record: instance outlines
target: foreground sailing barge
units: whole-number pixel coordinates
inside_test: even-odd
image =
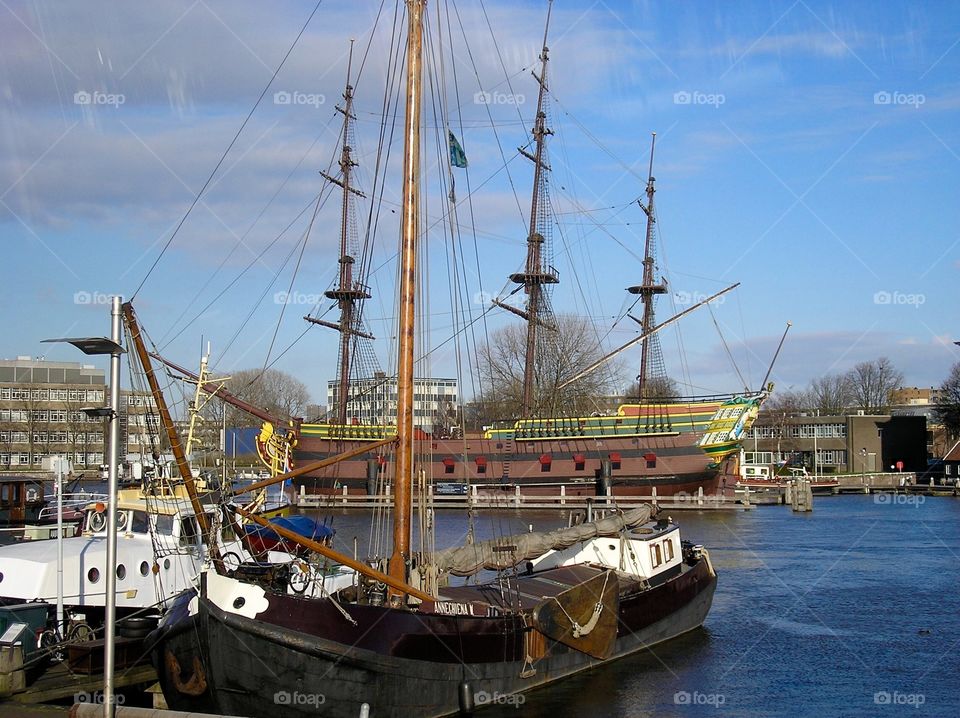
[[[648,521],[648,507],[572,530],[599,534],[532,562],[527,571],[487,584],[444,588],[413,606],[379,606],[373,580],[326,598],[310,599],[206,571],[199,594],[184,593],[154,636],[154,659],[168,704],[175,709],[255,716],[317,716],[358,716],[363,703],[370,704],[372,716],[439,716],[466,710],[497,695],[513,695],[649,647],[702,625],[711,605],[716,579],[706,551],[680,542],[679,529],[670,522]],[[459,549],[472,558],[486,550],[492,558],[485,566],[495,566],[503,555],[515,560],[514,546],[502,541]]]
[[[658,521],[652,507],[642,507],[570,528],[507,537],[440,551],[413,551],[410,507],[415,476],[422,476],[426,463],[417,464],[413,409],[415,287],[419,208],[419,176],[424,0],[408,0],[407,79],[399,305],[398,405],[395,470],[392,555],[371,566],[267,521],[238,506],[227,506],[233,514],[272,528],[278,535],[338,564],[338,580],[329,581],[329,563],[320,567],[244,565],[229,571],[218,561],[202,573],[198,588],[182,593],[148,642],[165,696],[171,708],[253,716],[357,716],[365,702],[372,716],[438,716],[468,710],[492,697],[528,690],[649,647],[702,625],[711,603],[717,577],[703,548],[681,542],[679,528],[668,519]],[[494,581],[450,587],[450,576],[479,576],[482,571],[497,571]],[[308,472],[314,467],[305,466],[247,488],[254,489]]]

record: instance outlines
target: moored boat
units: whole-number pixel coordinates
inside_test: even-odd
[[[388,556],[377,552],[364,562],[268,521],[253,519],[278,535],[356,572],[352,583],[294,595],[279,577],[226,572],[215,562],[202,571],[199,588],[182,593],[148,642],[167,702],[173,709],[264,716],[357,716],[366,707],[375,716],[436,716],[471,710],[492,696],[514,695],[648,648],[702,625],[711,605],[717,578],[705,549],[681,542],[679,527],[646,506],[552,532],[531,532],[436,551],[427,521],[420,522],[420,549],[413,547],[412,495],[429,483],[431,442],[414,427],[414,382],[420,204],[420,134],[424,71],[425,0],[409,0],[406,10],[406,96],[398,310],[398,394],[396,437],[370,449],[393,446],[396,457],[388,463],[394,504],[388,516],[393,538]],[[282,482],[325,466],[306,466],[260,483]],[[356,448],[328,460],[330,465],[356,457]],[[243,518],[254,518],[244,509],[232,503],[226,509]]]

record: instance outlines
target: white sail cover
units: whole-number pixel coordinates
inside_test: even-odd
[[[550,550],[562,550],[580,542],[600,536],[617,536],[622,531],[649,521],[654,512],[651,506],[642,506],[597,521],[551,531],[526,533],[438,551],[434,556],[434,563],[441,574],[446,572],[459,576],[470,576],[482,570],[501,570],[538,557]]]

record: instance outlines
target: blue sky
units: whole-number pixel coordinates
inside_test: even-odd
[[[886,354],[904,372],[907,385],[938,385],[959,357],[956,289],[960,281],[960,9],[954,3],[866,2],[558,2],[549,32],[555,259],[562,281],[553,294],[555,309],[590,316],[608,349],[636,335],[623,288],[639,281],[644,217],[633,201],[643,193],[651,131],[658,132],[655,172],[660,230],[659,267],[671,286],[658,309],[661,319],[734,281],[742,284],[711,312],[701,310],[662,336],[668,370],[692,392],[730,391],[741,384],[721,342],[719,329],[747,383],[757,386],[787,321],[794,325],[773,377],[781,387],[800,388],[817,376]],[[106,295],[133,293],[219,159],[312,9],[313,4],[196,1],[141,8],[119,3],[3,2],[0,29],[0,230],[2,234],[0,355],[74,359],[70,349],[39,344],[42,338],[104,332],[108,327]],[[221,371],[257,366],[283,352],[305,329],[300,318],[334,279],[338,218],[332,202],[319,213],[295,278],[290,279],[305,218],[265,249],[310,202],[333,155],[348,41],[356,37],[358,59],[371,46],[357,85],[357,151],[361,186],[371,188],[393,8],[386,7],[371,41],[378,4],[324,2],[210,185],[135,299],[150,336],[177,362],[194,366],[205,338]],[[446,60],[429,63],[471,167],[456,171],[458,197],[465,201],[467,181],[475,190],[458,214],[463,245],[480,258],[467,271],[473,313],[522,265],[532,170],[517,154],[532,124],[537,85],[529,75],[541,46],[546,2],[458,2],[451,35],[432,26],[430,46]],[[381,364],[389,368],[399,152],[394,149],[375,249],[374,301],[367,308]],[[446,340],[452,325],[442,189],[432,168],[425,212],[431,221],[427,252],[429,343]],[[321,328],[311,330],[274,364],[303,378],[319,402],[335,369],[335,335]],[[449,343],[431,357],[432,374],[457,373]],[[490,312],[488,330],[516,320],[504,312]],[[290,288],[299,304],[277,304],[275,294]],[[626,383],[637,358],[627,353],[620,370]],[[427,129],[425,145],[435,147],[435,129]],[[433,2],[431,18],[448,4]],[[225,288],[250,263],[242,280]]]

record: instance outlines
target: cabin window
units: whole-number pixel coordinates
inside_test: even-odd
[[[621,454],[618,452],[612,452],[608,455],[611,465],[611,469],[621,469]]]
[[[173,516],[169,515],[156,515],[154,526],[157,534],[166,535],[172,535],[173,531]]]
[[[146,577],[150,570],[148,562],[142,561],[139,567],[140,575]]]
[[[116,575],[119,580],[123,580],[126,576],[126,569],[123,564],[119,564],[116,569]]]
[[[444,474],[453,474],[455,467],[455,460],[450,457],[445,457],[442,462],[444,467]]]
[[[487,469],[487,461],[486,457],[478,456],[475,460],[478,474],[485,474]]]
[[[657,458],[656,454],[652,452],[647,452],[644,456],[646,463],[646,468],[651,469],[656,468]]]
[[[149,521],[146,512],[138,511],[133,511],[133,516],[131,530],[136,533],[147,533],[149,529]]]
[[[539,457],[539,461],[541,468],[541,472],[550,472],[552,463],[552,456],[548,454],[543,454]]]
[[[191,546],[198,543],[200,534],[198,525],[195,517],[191,516],[186,516],[181,518],[180,527],[180,546]]]
[[[581,453],[573,454],[573,459],[575,466],[575,471],[581,471],[585,469],[585,455]]]
[[[100,577],[100,573],[98,569],[94,567],[89,569],[87,576],[89,582],[94,584],[98,582]]]
[[[659,567],[663,562],[661,548],[658,543],[650,545],[651,559],[653,568]]]
[[[674,556],[674,549],[673,544],[671,539],[667,539],[663,541],[663,547],[665,559],[668,562],[673,560]]]

